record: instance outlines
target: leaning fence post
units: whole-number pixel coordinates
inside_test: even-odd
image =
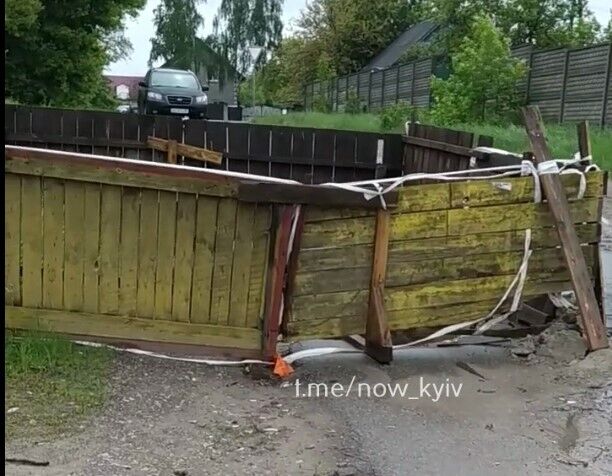
[[[386,316],[384,304],[384,287],[386,276],[390,223],[390,211],[381,209],[377,212],[373,260],[371,276],[369,303],[366,325],[366,353],[379,363],[388,363],[392,361],[392,343],[390,331]]]
[[[608,347],[608,341],[604,324],[581,246],[570,213],[566,194],[561,182],[556,163],[553,159],[544,135],[542,118],[536,105],[523,108],[523,113],[527,132],[540,176],[540,180],[548,202],[548,206],[554,218],[563,251],[580,311],[579,318],[588,349],[592,351]]]
[[[279,332],[281,315],[283,303],[283,290],[285,282],[285,273],[287,266],[287,261],[292,223],[292,219],[295,207],[288,205],[283,205],[278,208],[278,219],[276,228],[275,239],[274,252],[267,282],[263,328],[263,356],[264,360],[272,360],[276,355],[276,349]]]

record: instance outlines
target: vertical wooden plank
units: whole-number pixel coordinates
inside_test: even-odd
[[[389,363],[392,359],[392,344],[390,330],[386,317],[384,305],[384,288],[386,276],[390,227],[390,214],[388,210],[379,210],[377,214],[373,261],[372,268],[368,313],[366,325],[366,353],[380,363]]]
[[[255,235],[251,260],[251,267],[247,307],[246,326],[250,328],[259,328],[262,314],[265,289],[265,278],[267,274],[269,244],[270,242],[271,214],[271,205],[257,204],[255,220]]]
[[[100,217],[101,185],[86,182],[85,186],[84,249],[83,292],[83,311],[91,313],[99,313],[99,268],[100,262],[99,255],[100,233]]]
[[[264,321],[263,326],[263,358],[267,360],[273,359],[276,355],[277,342],[279,331],[281,307],[282,303],[282,295],[285,279],[285,274],[287,263],[288,246],[290,238],[292,219],[295,207],[291,206],[281,206],[279,210],[279,216],[278,225],[276,229],[275,243],[273,260],[266,293]]]
[[[608,347],[608,339],[585,259],[569,210],[566,194],[558,173],[546,173],[540,175],[541,182],[548,201],[548,205],[556,223],[563,252],[571,278],[576,297],[580,310],[579,318],[587,343],[589,350],[596,350]],[[552,155],[548,147],[543,130],[543,122],[538,108],[533,106],[523,108],[526,130],[530,140],[536,163],[540,164],[552,160]]]
[[[177,141],[175,140],[170,139],[169,141],[168,139],[167,159],[168,163],[172,164],[176,164],[177,162]]]
[[[179,193],[178,198],[176,221],[175,269],[174,273],[172,303],[172,320],[181,321],[189,322],[193,268],[195,229],[196,221],[196,196],[193,194],[187,194]]]
[[[24,307],[42,308],[42,276],[43,254],[42,207],[42,185],[40,177],[32,176],[22,176],[22,207],[21,222],[22,250],[23,254],[22,303]]]
[[[140,217],[140,189],[131,187],[122,187],[121,231],[119,251],[119,280],[120,284],[119,293],[119,311],[121,315],[137,316],[137,290],[138,256],[139,227]]]
[[[210,319],[211,292],[214,260],[215,240],[217,224],[217,211],[219,200],[204,196],[198,196],[197,203],[196,234],[191,307],[190,318],[191,323],[208,323]]]
[[[232,270],[230,310],[229,313],[229,325],[237,327],[244,326],[246,322],[247,312],[248,292],[250,276],[253,246],[255,205],[246,203],[239,203],[236,218],[236,226],[233,263]]]
[[[121,218],[121,187],[104,185],[101,189],[100,228],[99,280],[99,311],[104,314],[117,314],[119,310],[119,253]]]
[[[233,250],[235,230],[235,219],[237,208],[237,201],[232,199],[223,199],[219,202],[215,243],[215,259],[213,273],[213,279],[211,297],[211,311],[210,322],[223,325],[228,325],[231,282],[231,276],[233,257]]]
[[[158,225],[159,192],[154,190],[149,190],[143,189],[141,193],[140,226],[138,240],[138,260],[137,283],[137,313],[138,317],[149,318],[153,318],[155,314],[155,302],[156,276],[158,245],[159,236]]]
[[[160,192],[159,199],[158,235],[157,252],[157,266],[155,276],[155,319],[172,319],[172,291],[174,268],[176,221],[177,193],[167,192]]]
[[[65,221],[64,292],[64,306],[65,310],[78,311],[83,310],[84,276],[85,244],[85,185],[81,182],[66,181],[65,186]]]
[[[5,305],[19,305],[21,301],[20,268],[21,256],[20,248],[21,236],[20,232],[21,210],[21,178],[17,175],[9,174],[5,174]]]
[[[53,309],[61,309],[63,305],[63,273],[64,251],[64,186],[62,181],[55,179],[43,178],[43,307]]]

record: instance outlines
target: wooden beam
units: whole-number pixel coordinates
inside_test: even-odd
[[[579,318],[587,344],[588,349],[592,351],[608,347],[608,341],[600,310],[591,281],[586,262],[569,211],[568,201],[558,173],[542,173],[540,178],[550,209],[555,220],[561,243],[580,310]],[[531,143],[536,163],[540,164],[552,160],[552,156],[545,138],[541,116],[538,108],[534,106],[523,107],[523,112],[527,134]]]
[[[592,151],[589,132],[589,125],[588,121],[583,121],[577,124],[577,129],[579,149],[580,154],[581,158],[592,156]]]
[[[273,258],[271,266],[269,268],[269,274],[267,283],[263,329],[263,347],[262,351],[264,360],[272,360],[277,354],[276,350],[279,331],[286,271],[287,265],[287,257],[293,216],[295,207],[291,206],[281,206],[278,210],[278,223],[276,229],[276,233]]]
[[[379,198],[366,199],[363,194],[328,186],[269,183],[241,183],[238,192],[238,198],[243,201],[250,202],[267,202],[285,204],[302,204],[326,206],[373,208],[381,208],[382,204]],[[385,202],[388,208],[396,206],[398,198],[398,191],[392,191],[385,195]]]
[[[135,317],[44,309],[38,309],[25,307],[5,306],[5,327],[9,328],[92,336],[121,339],[131,339],[149,341],[236,348],[241,349],[259,349],[261,336],[259,329],[242,328],[216,325],[200,324]]]
[[[392,359],[392,343],[390,331],[386,316],[384,304],[384,287],[386,276],[390,227],[390,213],[386,210],[379,210],[377,215],[375,237],[373,262],[372,266],[368,312],[366,326],[366,353],[379,363],[389,363]]]
[[[223,155],[222,153],[203,148],[193,146],[181,143],[177,143],[174,141],[176,144],[176,153],[183,156],[191,159],[219,164],[221,164]],[[149,136],[147,140],[148,147],[164,152],[169,150],[169,141],[167,140]]]
[[[168,163],[172,164],[176,164],[177,162],[177,141],[175,140],[168,140],[167,149],[167,159]]]
[[[281,324],[281,331],[286,335],[287,325],[291,315],[292,297],[295,288],[296,280],[296,275],[299,268],[299,258],[301,246],[301,242],[304,226],[304,219],[305,211],[303,207],[301,207],[295,212],[299,214],[296,220],[295,231],[288,261],[286,277],[286,285],[284,293],[285,297],[283,313],[283,318]]]
[[[434,140],[412,136],[403,136],[402,139],[404,143],[430,149],[433,149],[451,153],[458,155],[470,157],[472,156],[472,148],[438,141]]]

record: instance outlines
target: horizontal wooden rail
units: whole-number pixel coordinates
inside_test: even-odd
[[[403,136],[402,139],[404,143],[421,147],[438,150],[468,157],[472,156],[472,148],[433,140],[429,139],[411,136]]]
[[[175,191],[184,191],[223,197],[234,197],[246,202],[325,205],[327,206],[381,208],[382,204],[380,200],[373,199],[369,200],[361,194],[331,187],[285,183],[272,182],[276,179],[238,174],[227,175],[208,169],[198,168],[76,153],[11,146],[5,146],[5,171],[20,174],[42,176],[83,181]],[[392,192],[384,196],[386,205],[393,208],[397,203],[397,192]]]

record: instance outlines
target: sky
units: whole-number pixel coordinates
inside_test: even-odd
[[[138,17],[126,20],[126,35],[133,47],[132,53],[126,58],[110,65],[107,69],[107,74],[144,76],[147,69],[147,62],[151,47],[150,41],[154,34],[155,30],[153,22],[154,16],[153,11],[158,4],[160,0],[148,0],[146,5]],[[284,36],[290,34],[293,28],[293,20],[298,17],[300,11],[305,5],[308,0],[284,0],[283,12]],[[220,4],[221,0],[208,0],[197,8],[204,19],[204,25],[200,32],[200,36],[204,37],[212,32],[212,22]],[[610,0],[589,0],[589,6],[601,24],[606,25],[610,17]]]

